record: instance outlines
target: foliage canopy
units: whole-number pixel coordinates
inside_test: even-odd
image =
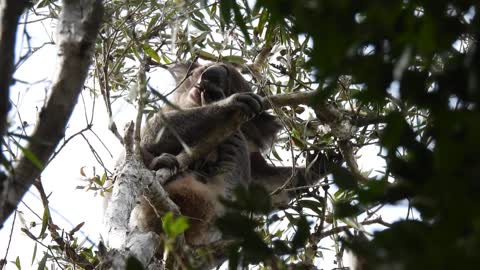
[[[253,6],[244,1],[171,1],[139,0],[122,1],[105,0],[105,18],[96,43],[94,58],[86,91],[102,96],[115,133],[112,105],[117,98],[136,102],[138,79],[142,72],[155,76],[154,70],[190,60],[231,62],[249,78],[255,90],[263,95],[309,91],[318,91],[312,107],[296,106],[275,109],[286,129],[268,156],[277,163],[304,164],[320,153],[331,174],[317,185],[300,190],[288,209],[269,214],[271,206],[263,189],[238,190],[238,201],[226,202],[232,212],[219,220],[218,226],[235,241],[227,250],[230,266],[256,264],[266,268],[305,267],[315,265],[323,254],[321,240],[331,237],[340,268],[344,246],[359,255],[367,270],[395,266],[401,269],[444,269],[467,268],[480,264],[480,111],[480,49],[478,45],[480,30],[479,4],[474,1],[434,0],[351,1],[337,0],[260,0]],[[359,169],[355,155],[360,149],[374,144],[387,165],[371,165],[375,172],[363,172]],[[383,222],[379,211],[384,205],[405,203],[421,216],[417,219],[408,216],[392,223]],[[44,19],[57,18],[60,7],[56,1],[34,1],[28,12]],[[147,82],[148,92],[145,115],[156,111],[171,89],[153,89]],[[2,152],[3,167],[0,180],[10,173],[15,156]],[[98,262],[90,249],[80,249],[75,241],[70,245],[95,266]],[[2,151],[11,147],[11,141],[20,146],[23,139],[6,132]],[[102,189],[109,172],[106,168],[104,175],[91,182],[93,189]],[[364,226],[380,223],[387,228],[372,234]],[[178,228],[171,227],[172,234],[178,235]],[[32,235],[37,241],[45,238]],[[344,161],[339,167],[338,156]],[[188,225],[178,222],[184,228]]]

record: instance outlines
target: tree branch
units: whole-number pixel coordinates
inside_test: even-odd
[[[346,225],[344,226],[339,226],[323,232],[317,232],[312,235],[314,237],[314,241],[318,243],[321,240],[326,237],[334,235],[342,232],[351,228],[353,227]],[[390,227],[392,225],[382,220],[384,219],[381,218],[381,217],[373,219],[364,221],[359,224],[364,225],[369,225],[378,224],[382,225],[386,227]]]
[[[340,150],[348,168],[349,168],[351,172],[355,177],[358,182],[364,184],[368,182],[368,178],[364,176],[361,172],[358,167],[358,165],[353,152],[353,148],[351,142],[348,140],[342,140],[338,142]]]
[[[180,215],[180,210],[170,198],[161,185],[161,180],[151,171],[146,168],[141,159],[134,151],[134,124],[130,123],[127,128],[123,140],[125,143],[125,157],[122,163],[116,165],[116,172],[114,176],[114,186],[110,201],[105,213],[106,245],[114,250],[109,258],[106,259],[117,265],[106,269],[125,269],[125,259],[129,256],[134,255],[146,268],[152,260],[160,247],[160,238],[155,232],[141,232],[137,229],[135,224],[131,222],[131,216],[135,216],[134,209],[141,197],[145,196],[149,199],[155,199],[155,203],[164,206],[166,210]],[[165,171],[160,177],[166,178],[170,177],[167,169],[158,171]]]
[[[12,81],[12,77],[14,70],[14,55],[17,26],[19,18],[29,2],[25,0],[0,0],[0,68],[1,66],[0,75],[0,139],[2,139],[8,130],[7,118],[11,105],[9,101],[9,88]],[[5,203],[5,199],[8,193],[8,183],[7,178],[4,172],[0,171],[0,218],[2,215],[2,210]],[[2,144],[0,141],[0,163],[3,163],[5,160],[2,149]],[[0,224],[0,228],[3,223],[2,221]],[[0,261],[0,269],[2,268]]]
[[[0,66],[2,70],[0,72],[0,138],[4,136],[7,129],[7,116],[10,109],[9,94],[8,90],[12,81],[13,70],[14,66],[14,56],[17,27],[18,21],[24,9],[26,8],[29,1],[25,0],[2,0],[0,3],[0,24]],[[1,143],[0,145],[0,151],[1,149]]]
[[[36,128],[27,147],[27,151],[35,157],[36,163],[30,155],[23,155],[18,162],[12,174],[7,180],[9,184],[7,192],[8,197],[0,202],[0,225],[4,222],[13,211],[25,193],[32,184],[35,178],[39,176],[48,160],[59,142],[64,136],[65,127],[74,108],[84,83],[91,60],[93,46],[102,20],[103,9],[102,0],[84,0],[80,1],[63,1],[63,8],[58,26],[57,42],[59,46],[57,71],[53,81],[49,98],[46,105],[42,110],[37,121]]]

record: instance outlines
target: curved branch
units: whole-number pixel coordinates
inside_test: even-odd
[[[358,167],[353,151],[353,148],[351,142],[347,140],[343,140],[338,142],[339,147],[347,166],[350,170],[350,171],[359,183],[363,183],[364,184],[368,182],[368,178],[363,175]]]
[[[266,44],[257,56],[254,63],[250,65],[246,66],[247,69],[252,75],[256,81],[261,81],[262,75],[262,71],[265,67],[269,60],[269,56],[273,48],[271,44]]]
[[[59,142],[64,136],[65,127],[76,104],[84,83],[91,60],[92,51],[102,18],[103,10],[102,0],[84,0],[80,1],[63,1],[63,8],[58,26],[57,43],[59,44],[57,72],[52,85],[50,95],[46,105],[41,112],[27,149],[28,153],[32,154],[38,162],[32,162],[31,155],[23,155],[18,162],[12,174],[7,180],[10,185],[7,189],[7,201],[0,205],[0,225],[4,222],[16,207],[25,193],[39,175]]]

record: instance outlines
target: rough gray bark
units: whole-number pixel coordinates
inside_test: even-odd
[[[12,173],[7,180],[7,184],[0,198],[0,224],[2,224],[14,210],[35,179],[39,176],[58,143],[64,136],[65,127],[76,104],[86,78],[92,55],[93,49],[102,19],[103,7],[101,0],[64,0],[62,13],[60,15],[57,31],[58,57],[57,62],[57,70],[55,74],[47,103],[39,115],[35,129],[27,146],[28,151],[34,155],[40,164],[34,164],[31,159],[24,155],[19,159]]]
[[[171,201],[161,185],[162,179],[166,179],[171,176],[169,170],[160,170],[164,175],[158,174],[158,178],[153,171],[148,170],[145,166],[140,156],[133,151],[133,123],[127,127],[124,139],[125,145],[125,158],[119,163],[115,169],[113,192],[105,214],[105,226],[106,232],[105,239],[107,247],[115,250],[107,260],[110,261],[103,269],[125,269],[125,259],[130,256],[134,256],[137,259],[145,266],[158,263],[154,257],[160,246],[160,237],[156,234],[152,232],[145,233],[137,230],[135,223],[130,221],[132,213],[140,197],[147,193],[149,197],[162,198],[164,199],[160,202],[164,205],[173,213],[180,214],[179,208]]]

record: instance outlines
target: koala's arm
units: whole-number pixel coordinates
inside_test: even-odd
[[[182,141],[189,147],[198,146],[199,141],[209,147],[209,143],[205,144],[205,140],[213,140],[220,134],[225,138],[232,134],[241,124],[254,115],[260,113],[262,109],[261,102],[257,96],[252,93],[243,93],[233,95],[228,98],[206,106],[191,108],[179,111],[171,111],[156,115],[148,121],[142,133],[141,145],[145,164],[149,165],[153,158],[164,153],[168,153],[176,155],[183,150]]]

